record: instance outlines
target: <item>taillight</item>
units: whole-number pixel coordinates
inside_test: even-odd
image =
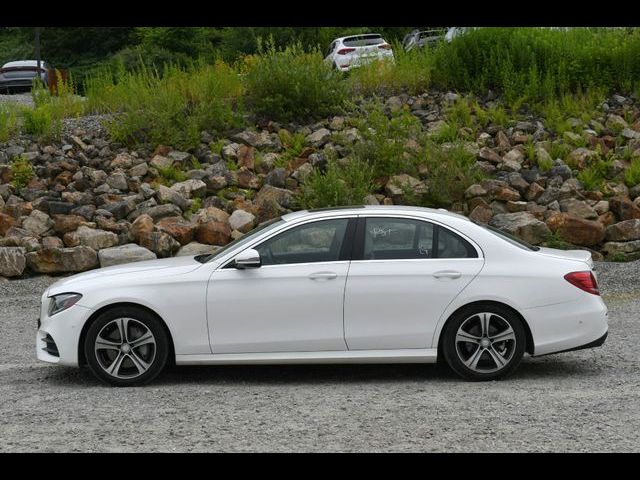
[[[351,52],[355,51],[355,48],[344,48],[337,51],[338,56],[339,55],[344,55]]]
[[[391,45],[387,44],[383,44],[378,46],[379,49],[390,50],[392,49]]]
[[[596,295],[600,295],[600,294],[596,279],[591,271],[580,271],[578,272],[572,272],[565,275],[564,278],[570,283],[584,291]]]

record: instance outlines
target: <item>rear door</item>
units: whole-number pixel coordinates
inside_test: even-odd
[[[345,339],[349,350],[431,348],[432,339],[438,320],[448,305],[481,270],[484,260],[479,249],[461,235],[444,226],[414,218],[391,216],[360,217],[357,228],[354,252],[346,284],[344,309]]]

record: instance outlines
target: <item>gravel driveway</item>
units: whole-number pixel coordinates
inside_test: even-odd
[[[88,371],[46,365],[35,361],[34,340],[39,298],[44,288],[56,279],[44,277],[0,283],[0,452],[17,451],[482,451],[639,451],[640,445],[640,262],[624,264],[597,263],[601,288],[610,310],[610,335],[604,347],[538,358],[525,358],[515,375],[503,382],[465,383],[443,367],[430,365],[180,367],[166,373],[150,386],[118,390],[101,385]]]

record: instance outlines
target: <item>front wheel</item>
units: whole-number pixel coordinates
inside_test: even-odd
[[[443,355],[448,364],[457,374],[466,379],[475,381],[492,380],[503,378],[514,371],[524,355],[526,339],[524,327],[520,318],[507,308],[489,304],[467,307],[459,312],[445,325],[442,342]]]
[[[168,337],[161,323],[156,317],[145,310],[133,307],[117,307],[101,314],[88,329],[84,345],[85,357],[92,372],[102,381],[117,386],[128,386],[144,384],[154,379],[163,369],[167,362],[169,351]]]

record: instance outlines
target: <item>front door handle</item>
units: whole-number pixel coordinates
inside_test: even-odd
[[[312,280],[329,280],[337,278],[337,273],[333,272],[316,272],[309,275],[308,278]]]
[[[446,278],[457,279],[461,277],[463,273],[456,271],[452,271],[446,270],[444,271],[439,271],[434,273],[432,277],[439,278]]]

